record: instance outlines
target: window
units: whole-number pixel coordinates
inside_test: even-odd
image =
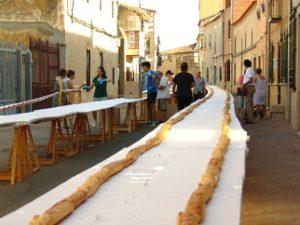
[[[227,60],[225,66],[225,71],[226,69],[225,75],[226,73],[225,77],[225,81],[228,82],[230,81],[230,71],[231,73],[230,68],[230,60]]]
[[[212,45],[211,41],[212,43],[212,37],[210,33],[209,38],[209,48],[211,48],[211,43]]]
[[[247,33],[245,33],[245,51],[247,48]]]
[[[281,36],[279,46],[279,65],[280,81],[278,82],[287,82],[288,74],[288,35],[286,34],[281,34]]]
[[[103,52],[100,52],[100,64],[98,65],[103,66],[104,66],[104,59]]]
[[[141,31],[144,32],[145,30],[145,21],[143,19],[141,22]]]
[[[251,46],[253,45],[254,39],[253,41],[254,38],[254,34],[252,29],[251,31]]]
[[[243,37],[241,40],[241,53],[243,50]]]
[[[87,49],[86,52],[86,83],[89,87],[91,79],[90,80],[90,75],[91,59],[91,51]]]
[[[228,23],[228,39],[232,38],[231,37],[231,20],[229,20]]]
[[[214,53],[216,56],[217,52],[217,44],[215,39],[214,41]]]
[[[234,52],[237,53],[237,40],[235,36],[234,45]]]
[[[102,0],[99,0],[99,9],[102,10]]]
[[[114,18],[114,1],[112,1],[112,18]]]
[[[297,50],[299,43],[299,39],[297,33],[298,28],[299,30],[299,25],[297,21],[300,19],[298,16],[296,19],[296,10],[293,10],[291,13],[290,19],[289,30],[290,39],[290,43],[288,46],[288,57],[289,62],[288,66],[289,74],[289,84],[290,88],[296,89],[296,85],[298,81],[297,80],[298,74],[296,74],[296,66],[298,62],[297,55]]]
[[[114,86],[115,82],[115,68],[113,66],[112,71],[112,83]]]
[[[139,47],[139,31],[129,31],[128,34],[128,48],[131,49],[138,49]]]
[[[236,84],[236,80],[237,72],[236,63],[234,63],[234,84]]]
[[[172,61],[172,56],[170,55],[168,55],[168,59],[171,64]]]

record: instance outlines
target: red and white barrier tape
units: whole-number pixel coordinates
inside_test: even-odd
[[[40,102],[53,97],[54,96],[59,94],[59,92],[57,92],[52,94],[51,94],[34,99],[29,100],[17,103],[4,106],[0,107],[0,112],[2,112],[14,109],[24,107],[22,106],[29,105],[35,103]],[[63,90],[62,93],[79,92],[79,91],[81,92],[83,90],[75,89],[66,89],[68,90]]]

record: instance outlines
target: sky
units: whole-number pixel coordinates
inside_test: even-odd
[[[156,22],[157,32],[160,37],[161,41],[161,47],[160,47],[162,51],[190,44],[195,43],[198,32],[199,10],[198,4],[199,0],[140,0],[141,2],[142,7],[147,8],[155,9],[157,12],[157,18]],[[121,2],[127,3],[133,5],[139,5],[139,0],[118,0]]]

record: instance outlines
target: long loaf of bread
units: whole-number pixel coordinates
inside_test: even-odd
[[[230,139],[229,137],[231,117],[230,114],[230,95],[231,94],[227,93],[227,97],[225,102],[225,106],[223,112],[224,113],[223,120],[221,126],[221,134],[218,142],[212,154],[212,156],[208,164],[205,172],[202,176],[199,184],[195,191],[193,192],[188,201],[186,207],[184,211],[179,213],[177,217],[176,224],[179,225],[199,225],[203,221],[205,214],[205,207],[208,202],[211,198],[213,194],[215,188],[218,182],[219,178],[226,152],[230,143]]]
[[[59,202],[54,205],[49,209],[41,215],[34,216],[29,225],[53,225],[57,224],[68,216],[78,207],[96,192],[104,182],[105,182],[111,177],[118,173],[136,161],[140,155],[160,144],[166,137],[169,131],[173,125],[182,120],[196,108],[209,99],[213,95],[213,91],[211,89],[210,92],[204,99],[200,100],[189,107],[168,120],[167,122],[160,126],[160,128],[155,136],[146,141],[147,142],[136,147],[129,151],[124,159],[112,162],[105,166],[93,175],[90,176],[76,191],[66,198]]]

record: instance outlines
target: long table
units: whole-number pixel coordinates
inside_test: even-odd
[[[105,101],[95,102],[83,103],[79,104],[69,105],[58,107],[38,110],[31,112],[19,114],[0,116],[0,126],[16,125],[25,124],[37,123],[54,119],[58,118],[62,118],[68,116],[85,113],[88,113],[102,110],[119,106],[123,104],[127,104],[140,102],[146,99],[131,99],[117,98],[119,99],[103,100]]]
[[[111,140],[114,135],[114,131],[122,130],[132,132],[137,126],[137,113],[136,106],[138,102],[141,102],[141,111],[145,120],[146,115],[145,104],[146,98],[138,99],[128,99],[121,98],[102,101],[77,104],[39,110],[31,112],[13,115],[0,116],[0,126],[14,126],[14,130],[13,141],[8,164],[8,168],[4,171],[0,171],[0,180],[9,180],[13,185],[16,181],[20,181],[39,169],[41,165],[53,165],[57,163],[59,154],[69,157],[77,154],[82,151],[85,145],[89,148],[93,146],[93,141],[98,140],[104,142],[105,138]],[[31,124],[37,123],[49,121],[51,122],[49,141],[46,145],[36,145],[31,130]],[[102,128],[101,133],[96,135],[92,134],[87,114],[91,112],[98,112],[101,118]],[[127,111],[125,127],[115,127],[114,118],[114,108],[127,104]],[[38,147],[45,147],[45,158],[38,157],[36,150]],[[74,125],[71,130],[67,122],[67,117],[75,117],[74,121]],[[64,146],[60,151],[58,151],[57,142]]]
[[[171,225],[175,223],[178,212],[183,210],[189,197],[196,187],[208,163],[221,131],[220,127],[223,116],[223,110],[225,99],[225,91],[214,87],[215,93],[212,98],[195,110],[182,121],[176,124],[170,131],[165,141],[142,156],[138,161],[109,180],[99,189],[97,193],[81,206],[71,215],[60,224],[67,225],[86,224],[101,225],[137,225],[141,224],[148,225]],[[245,161],[247,133],[242,128],[238,120],[235,116],[233,102],[232,100],[231,112],[233,119],[231,125],[231,143],[224,164],[219,183],[207,208],[203,225],[236,225],[240,224],[240,217],[243,181],[245,172]],[[155,135],[156,129],[131,146],[122,150],[113,156],[63,183],[52,190],[19,209],[0,219],[0,225],[12,224],[16,225],[27,224],[34,215],[42,213],[56,203],[69,195],[92,174],[108,163],[124,157],[131,148],[146,141],[151,137]]]

